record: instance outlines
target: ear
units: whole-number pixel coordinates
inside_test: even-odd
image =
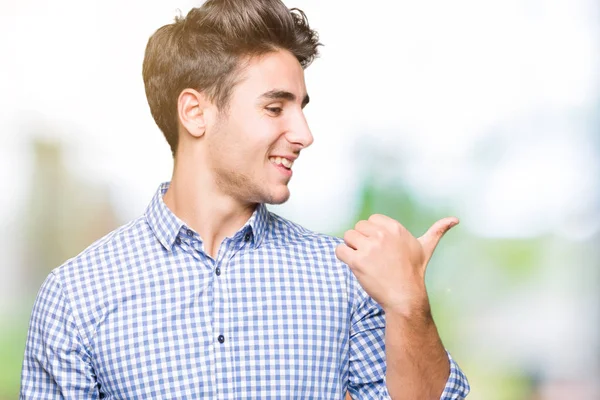
[[[187,88],[180,93],[177,104],[178,112],[178,117],[181,124],[189,134],[197,138],[203,136],[206,130],[207,124],[210,117],[210,111],[212,104],[206,97],[205,95],[193,89]]]

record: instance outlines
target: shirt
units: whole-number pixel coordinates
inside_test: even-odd
[[[169,183],[160,186],[143,216],[112,232],[50,273],[40,289],[33,308],[24,357],[20,398],[25,399],[53,398],[92,399],[292,399],[342,399],[347,391],[356,399],[389,399],[385,381],[384,313],[377,303],[365,293],[347,265],[336,258],[335,249],[341,239],[313,232],[268,211],[265,205],[259,205],[245,225],[235,235],[224,239],[214,259],[206,254],[201,237],[172,213],[162,200]],[[468,380],[450,357],[451,372],[441,399],[460,399],[468,394]]]

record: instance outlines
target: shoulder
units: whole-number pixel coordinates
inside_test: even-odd
[[[110,303],[111,299],[118,296],[129,287],[138,283],[143,276],[151,260],[161,259],[161,252],[165,251],[155,237],[143,215],[109,233],[92,244],[80,253],[52,271],[55,278],[62,288],[65,300],[70,303],[75,314],[79,313],[82,320],[94,318],[93,314],[97,308]]]
[[[79,278],[83,274],[97,274],[108,273],[119,266],[119,261],[123,260],[134,259],[143,251],[145,245],[152,241],[153,234],[144,217],[142,216],[116,229],[93,243],[76,256],[66,261],[65,263],[53,270],[53,272],[59,279],[65,283],[74,278]]]
[[[274,213],[269,212],[270,222],[270,227],[267,238],[267,244],[278,247],[298,246],[302,246],[326,250],[334,250],[340,243],[344,243],[342,239],[334,236],[310,230],[299,224],[291,221]]]
[[[348,266],[336,257],[336,247],[344,241],[340,238],[311,230],[276,214],[270,213],[269,229],[262,245],[262,251],[268,255],[275,255],[289,264],[310,274],[316,274],[322,277],[328,277],[337,282],[346,284],[352,277]]]
[[[274,213],[270,213],[271,227],[268,237],[271,246],[276,247],[297,249],[296,257],[304,257],[312,261],[311,267],[332,273],[343,277],[347,286],[348,298],[353,310],[358,307],[366,307],[377,308],[376,304],[364,290],[347,264],[338,259],[335,253],[336,247],[345,242],[342,238],[313,231]]]
[[[92,244],[80,253],[52,271],[42,286],[38,297],[53,297],[48,300],[69,310],[78,326],[83,329],[84,342],[88,343],[92,333],[90,327],[101,319],[102,309],[106,307],[114,295],[132,283],[137,281],[142,269],[144,254],[152,253],[154,244],[153,234],[144,217],[144,215],[109,233]]]

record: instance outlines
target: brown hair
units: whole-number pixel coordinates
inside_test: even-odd
[[[238,80],[242,58],[260,55],[280,49],[289,50],[305,69],[318,54],[318,34],[310,28],[305,14],[299,9],[289,9],[279,0],[208,0],[200,8],[194,8],[184,17],[176,17],[175,22],[159,28],[149,39],[143,63],[143,77],[146,94],[152,115],[175,155],[178,142],[177,98],[183,89],[192,88],[202,92],[222,110],[226,108],[231,93]]]

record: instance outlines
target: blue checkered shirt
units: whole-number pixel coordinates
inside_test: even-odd
[[[167,182],[160,187],[143,216],[109,234],[51,273],[41,287],[32,312],[22,371],[21,399],[200,399],[342,399],[347,391],[356,399],[389,399],[385,383],[384,315],[381,309],[363,290],[348,267],[336,258],[334,250],[340,239],[309,231],[268,211],[264,205],[259,206],[248,221],[233,237],[224,239],[215,259],[207,255],[200,237],[166,207],[162,198],[168,187]],[[441,399],[461,399],[469,392],[468,380],[450,357],[451,374]]]

